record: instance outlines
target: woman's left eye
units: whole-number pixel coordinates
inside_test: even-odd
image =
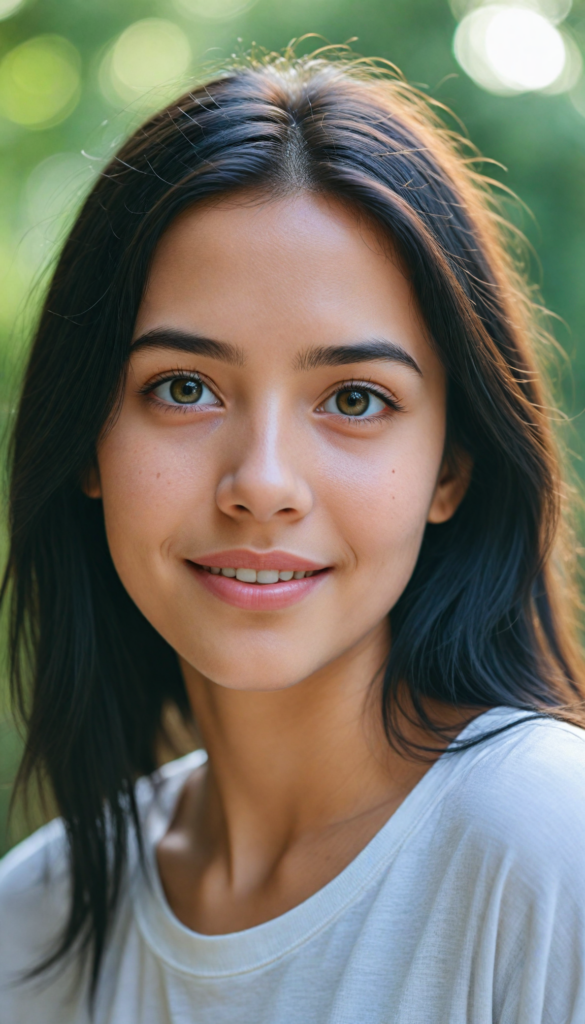
[[[335,413],[354,418],[368,418],[388,408],[388,404],[373,392],[367,389],[353,386],[338,391],[323,403],[323,411],[330,413]]]
[[[178,406],[199,405],[218,405],[219,403],[216,397],[200,378],[194,377],[177,377],[163,382],[151,389],[151,393],[167,404]]]

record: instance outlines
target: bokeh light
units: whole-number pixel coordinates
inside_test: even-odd
[[[173,22],[157,18],[149,18],[133,23],[120,35],[103,59],[99,74],[100,85],[107,99],[115,105],[119,105],[120,100],[127,102],[143,99],[157,104],[172,90],[187,72],[191,63],[191,50],[188,38],[181,28]]]
[[[259,0],[175,0],[175,7],[182,13],[213,20],[227,20],[247,11],[256,4]]]
[[[573,0],[515,0],[512,6],[526,8],[538,12],[553,23],[558,24],[566,18],[571,10]],[[490,3],[490,0],[449,0],[449,4],[456,19],[460,21],[468,14],[479,7]]]
[[[79,99],[81,62],[78,50],[66,39],[57,35],[41,35],[28,40],[13,49],[5,56],[0,65],[0,112],[12,122],[32,128],[42,128],[49,127],[65,119],[74,109]]]
[[[55,244],[61,240],[81,200],[88,190],[95,173],[94,164],[80,153],[70,152],[59,152],[51,155],[38,163],[31,172],[26,182],[24,213],[26,232],[21,246],[20,259],[24,266],[35,270],[55,253]]]
[[[8,18],[17,12],[24,4],[27,0],[0,0],[0,21]]]
[[[495,12],[487,28],[485,45],[488,59],[501,81],[510,87],[519,91],[540,89],[550,85],[559,77],[563,70],[566,57],[564,43],[557,29],[541,15],[528,9],[518,8],[504,9]]]
[[[524,0],[524,5],[531,7],[536,10],[544,16],[550,21],[556,24],[560,23],[567,17],[571,10],[572,6],[572,0]]]
[[[492,92],[507,95],[548,88],[563,75],[568,57],[567,48],[560,32],[546,17],[527,6],[504,6],[495,4],[477,7],[463,18],[455,34],[454,43],[455,56],[468,75],[484,88]]]
[[[556,79],[547,87],[542,90],[545,94],[552,95],[566,92],[570,92],[576,85],[582,77],[583,69],[583,60],[580,49],[575,40],[566,30],[562,29],[561,34],[565,49],[565,62],[563,70],[557,79]]]
[[[30,223],[35,226],[51,224],[61,219],[78,194],[87,188],[94,174],[94,170],[90,161],[80,153],[65,152],[52,154],[34,167],[27,180],[25,189],[27,216]]]

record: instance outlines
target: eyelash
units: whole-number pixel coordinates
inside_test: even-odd
[[[198,379],[213,391],[213,389],[197,371],[190,371],[178,368],[172,371],[166,371],[152,379],[138,389],[138,393],[159,408],[163,406],[166,411],[187,413],[193,406],[170,405],[153,397],[152,392],[160,385],[178,379]],[[340,393],[353,389],[364,390],[380,399],[391,410],[395,412],[401,412],[403,407],[394,396],[365,380],[350,379],[339,383],[323,400],[320,404],[320,409],[330,399]],[[340,419],[353,426],[361,426],[378,421],[381,417],[380,413],[369,417],[355,417],[339,415]]]

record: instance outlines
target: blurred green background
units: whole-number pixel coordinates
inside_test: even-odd
[[[455,112],[480,150],[498,163],[485,169],[518,195],[531,213],[516,204],[508,211],[535,248],[530,270],[555,318],[551,325],[568,358],[559,370],[557,391],[570,422],[562,442],[574,452],[578,471],[585,433],[581,412],[585,404],[585,298],[581,280],[585,270],[585,91],[580,55],[585,45],[585,0],[505,0],[488,7],[476,0],[341,0],[47,0],[0,0],[0,416],[6,429],[35,313],[50,266],[79,202],[98,170],[127,132],[147,113],[214,67],[255,44],[268,50],[281,49],[291,40],[315,32],[331,43],[351,42],[356,52],[389,60],[408,78]],[[4,687],[0,687],[0,853],[24,833],[26,826],[18,813],[9,835],[5,817],[20,747]],[[299,44],[304,51],[320,45],[317,39]]]

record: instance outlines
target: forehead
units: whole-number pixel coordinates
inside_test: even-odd
[[[171,225],[156,249],[134,336],[162,326],[192,331],[235,344],[247,350],[267,347],[283,355],[302,344],[337,344],[365,337],[389,337],[406,347],[419,362],[435,361],[409,280],[391,244],[380,228],[354,209],[326,196],[303,193],[284,198],[234,197],[189,209]]]

